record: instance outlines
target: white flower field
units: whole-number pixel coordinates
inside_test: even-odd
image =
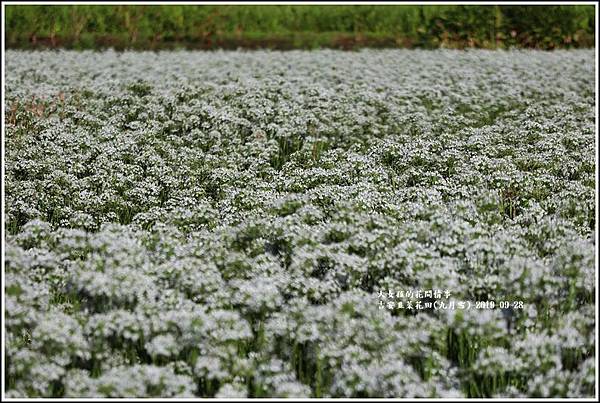
[[[356,51],[165,51],[159,52],[5,51],[5,377],[7,397],[592,397],[595,393],[595,85],[594,50],[522,51],[396,50]],[[397,307],[399,290],[443,290],[449,298],[408,298],[415,302],[469,302],[470,309],[406,309]],[[482,308],[477,302],[494,301]]]

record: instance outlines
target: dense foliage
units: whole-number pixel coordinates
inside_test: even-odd
[[[554,51],[418,51],[400,50],[345,52],[326,50],[281,52],[6,52],[6,130],[5,147],[6,383],[9,396],[341,396],[404,397],[427,396],[594,396],[595,203],[594,51],[588,50]],[[452,301],[523,301],[516,309],[413,310],[380,308],[378,291],[409,289],[449,289]]]
[[[9,47],[36,47],[40,46],[86,48],[110,47],[147,49],[180,46],[205,49],[246,47],[291,48],[332,47],[336,48],[379,47],[480,47],[487,48],[526,47],[545,48],[594,46],[595,18],[593,5],[491,5],[487,6],[427,5],[392,5],[384,6],[362,5],[311,5],[237,6],[147,5],[75,5],[7,5],[6,10],[6,42]]]

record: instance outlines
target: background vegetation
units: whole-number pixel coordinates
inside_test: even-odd
[[[8,5],[5,10],[6,44],[7,48],[61,47],[78,49],[115,48],[151,49],[179,47],[204,49],[249,47],[282,49],[328,47],[336,48],[379,47],[474,47],[486,48],[529,47],[548,49],[563,47],[594,47],[594,6],[460,6],[438,5],[376,6],[311,6],[299,5],[255,6],[131,5],[127,6],[69,5]]]

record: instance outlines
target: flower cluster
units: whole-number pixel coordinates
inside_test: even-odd
[[[436,51],[400,50],[253,52],[127,52],[17,51],[6,51],[5,168],[5,245],[6,389],[9,397],[589,397],[594,395],[595,293],[595,80],[594,51]],[[446,289],[453,300],[496,301],[496,309],[436,310],[378,309],[380,291]],[[498,307],[498,301],[523,301],[523,307]]]

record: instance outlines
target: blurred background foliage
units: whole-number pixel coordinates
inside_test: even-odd
[[[352,49],[362,47],[442,47],[459,48],[468,47],[491,48],[523,47],[548,49],[568,47],[593,47],[595,28],[594,6],[590,5],[383,5],[123,5],[7,5],[5,9],[5,35],[7,48],[61,47],[80,49],[115,48],[154,49],[179,47],[204,49],[241,47],[286,49],[327,47]]]

